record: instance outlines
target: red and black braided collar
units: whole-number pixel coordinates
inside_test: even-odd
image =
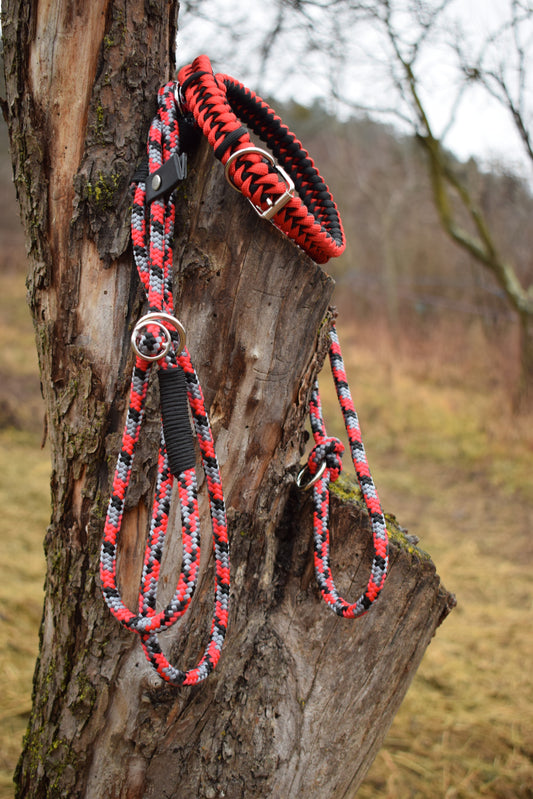
[[[270,220],[308,254],[316,263],[324,263],[343,252],[345,247],[344,231],[337,207],[329,190],[302,144],[268,105],[255,93],[236,80],[224,74],[214,74],[208,56],[202,55],[178,72],[180,102],[184,112],[189,112],[212,146],[215,156],[226,166],[226,175],[231,184],[245,195],[260,215]],[[256,147],[251,140],[248,128],[266,144],[277,160],[277,165],[270,154]]]

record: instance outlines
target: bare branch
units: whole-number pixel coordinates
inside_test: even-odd
[[[527,119],[526,105],[527,99],[527,77],[529,73],[529,56],[533,43],[533,31],[529,34],[527,42],[523,41],[527,24],[533,20],[533,4],[528,0],[510,0],[510,18],[506,20],[494,31],[486,37],[479,49],[477,57],[473,59],[467,49],[457,42],[456,49],[461,69],[467,85],[475,83],[481,86],[499,103],[509,112],[528,157],[533,162],[533,149],[532,136]],[[489,64],[497,52],[498,60],[494,65]]]
[[[501,256],[491,234],[486,220],[482,212],[476,205],[465,183],[460,181],[448,162],[447,157],[438,141],[430,135],[419,138],[429,156],[430,173],[435,204],[444,229],[452,239],[492,272],[505,291],[508,299],[514,309],[520,313],[533,313],[533,304],[528,294],[521,285],[512,266]],[[449,194],[449,187],[454,189],[475,228],[478,238],[474,238],[457,222]]]

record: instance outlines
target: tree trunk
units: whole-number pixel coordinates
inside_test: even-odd
[[[46,536],[47,575],[40,653],[35,672],[33,710],[16,777],[18,797],[99,797],[129,799],[152,797],[353,797],[385,735],[435,629],[453,604],[430,561],[397,534],[392,544],[390,573],[378,605],[357,622],[336,618],[319,600],[312,575],[310,500],[294,492],[294,476],[305,440],[304,425],[309,388],[324,356],[332,282],[325,272],[255,213],[224,181],[222,168],[204,144],[190,162],[189,177],[180,189],[175,250],[177,314],[187,329],[189,348],[205,393],[222,472],[230,526],[232,598],[228,636],[217,671],[200,687],[176,689],[162,683],[145,662],[137,637],[121,629],[103,604],[98,575],[99,548],[110,485],[125,412],[132,360],[128,336],[143,307],[128,243],[129,183],[142,154],[158,88],[172,69],[177,13],[175,0],[95,0],[91,3],[6,0],[3,21],[8,118],[15,176],[29,250],[29,296],[35,323],[52,458],[52,520]],[[119,569],[126,598],[135,603],[157,452],[159,413],[155,389],[151,395],[123,530]],[[341,589],[355,593],[365,585],[371,560],[371,534],[356,495],[333,497],[334,565]],[[181,668],[193,666],[209,632],[213,570],[206,524],[201,578],[190,610],[164,645]],[[179,542],[172,541],[164,566],[170,589]]]
[[[515,407],[518,412],[527,412],[533,405],[533,300],[529,309],[525,309],[519,316],[520,346],[520,379],[515,403]]]

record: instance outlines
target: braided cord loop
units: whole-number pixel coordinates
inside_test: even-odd
[[[298,245],[317,263],[323,263],[343,252],[345,248],[344,232],[338,209],[328,188],[302,144],[262,98],[233,78],[220,73],[214,75],[208,56],[202,55],[179,71],[178,80],[186,108],[194,117],[196,123],[210,143],[216,157],[225,165],[231,160],[228,176],[232,184],[248,198],[257,210],[267,212],[286,194],[286,199],[271,221]],[[286,181],[253,144],[247,129],[241,121],[266,144],[293,181],[298,192],[297,196],[288,196]],[[242,150],[242,156],[235,155]]]
[[[373,602],[377,599],[384,584],[388,567],[388,535],[384,516],[369,468],[363,443],[358,419],[349,388],[336,329],[333,325],[330,335],[329,359],[339,402],[343,415],[352,459],[357,477],[369,515],[372,530],[374,553],[369,580],[366,589],[354,603],[349,603],[339,595],[332,576],[330,565],[329,502],[329,484],[337,479],[342,468],[341,458],[344,447],[338,439],[328,437],[324,422],[317,380],[313,387],[309,407],[311,426],[315,445],[309,456],[307,468],[312,477],[314,510],[314,558],[316,578],[323,598],[336,614],[348,618],[356,618],[367,612]],[[319,469],[325,462],[325,468],[320,475]]]
[[[149,311],[145,324],[139,323],[135,348],[137,355],[131,380],[129,405],[108,508],[101,547],[100,574],[104,598],[111,611],[123,626],[139,634],[146,657],[164,680],[176,685],[194,685],[206,678],[218,663],[227,627],[230,578],[227,520],[219,468],[202,391],[188,352],[182,343],[173,314],[172,278],[172,240],[174,231],[175,207],[173,194],[152,200],[147,214],[146,178],[139,178],[134,186],[131,228],[135,264],[147,296]],[[171,396],[174,387],[182,385],[192,416],[206,478],[213,535],[213,545],[216,564],[214,610],[209,641],[197,666],[184,672],[171,665],[161,649],[158,635],[176,622],[188,609],[197,584],[200,562],[200,525],[194,451],[188,443],[190,432],[187,410],[171,411],[172,425],[165,426],[165,413],[161,425],[157,476],[150,527],[145,549],[137,613],[125,606],[117,582],[117,550],[134,457],[142,425],[151,370],[157,361],[162,398]],[[174,94],[175,83],[171,82],[159,89],[157,114],[152,123],[147,142],[148,172],[151,176],[180,149],[179,121]],[[167,532],[174,477],[180,506],[182,537],[182,563],[174,595],[163,609],[157,610],[157,598],[162,558]],[[167,428],[173,437],[180,425],[178,447],[164,436]],[[186,451],[176,453],[183,441]]]

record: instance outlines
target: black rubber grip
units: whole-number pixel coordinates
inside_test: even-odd
[[[192,432],[189,418],[185,375],[182,369],[178,367],[158,371],[162,420],[170,471],[175,476],[195,466],[196,459]]]

